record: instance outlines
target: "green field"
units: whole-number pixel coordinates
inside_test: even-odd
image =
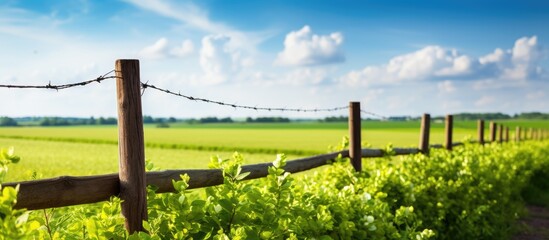
[[[153,125],[145,125],[146,158],[162,169],[206,168],[211,155],[218,155],[228,158],[235,150],[243,153],[249,163],[272,161],[277,153],[286,153],[291,159],[328,152],[328,147],[337,145],[348,132],[346,123],[333,123],[300,122],[292,123],[264,124],[260,123],[248,124],[176,124],[168,128],[157,128]],[[117,126],[75,126],[73,127],[22,127],[0,128],[0,146],[5,147],[13,146],[22,158],[21,163],[11,169],[7,181],[28,180],[34,178],[44,178],[65,175],[90,175],[116,172],[118,164],[117,145]],[[383,147],[390,143],[397,147],[416,147],[419,139],[419,122],[387,122],[365,121],[362,125],[363,144],[374,147]],[[460,141],[467,137],[476,137],[476,121],[455,121],[454,141]],[[512,128],[518,125],[525,127],[549,127],[548,121],[515,121],[502,122]],[[433,122],[431,133],[431,144],[442,143],[444,124]]]

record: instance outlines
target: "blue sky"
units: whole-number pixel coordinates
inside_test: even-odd
[[[542,1],[327,1],[320,0],[292,1],[172,1],[168,0],[78,1],[25,1],[7,0],[0,3],[0,84],[28,84],[65,83],[91,79],[112,69],[117,58],[140,58],[142,81],[190,95],[244,105],[301,108],[321,108],[347,105],[349,101],[361,101],[363,109],[383,115],[417,115],[427,112],[437,115],[461,112],[502,112],[549,111],[549,13],[549,3]],[[0,115],[17,116],[116,116],[114,81],[87,87],[60,91],[0,89]],[[241,110],[187,101],[147,89],[143,97],[143,112],[156,116],[197,117],[212,116],[224,117],[267,116],[275,115],[304,118],[346,114],[346,111],[331,113],[275,113]]]

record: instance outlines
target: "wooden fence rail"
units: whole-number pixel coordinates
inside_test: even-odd
[[[8,183],[3,184],[2,187],[14,187],[18,185],[20,187],[17,204],[14,206],[19,209],[25,208],[31,210],[59,207],[92,203],[108,200],[112,196],[120,196],[118,173],[113,174],[78,177],[64,176],[55,178],[39,180]],[[223,184],[222,172],[217,169],[189,169],[187,170],[172,170],[149,172],[146,173],[147,185],[153,185],[158,188],[157,193],[174,192],[172,180],[180,180],[180,175],[184,174],[188,174],[190,178],[189,183],[189,189],[208,187]],[[346,151],[336,152],[289,161],[284,168],[287,172],[295,173],[305,171],[325,165],[339,156],[345,158],[350,156],[349,151],[345,150]],[[251,172],[245,179],[255,179],[264,177],[268,175],[268,168],[273,163],[262,163],[242,166],[242,172]],[[361,154],[363,158],[372,158],[385,156],[388,154],[382,149],[362,149]],[[393,155],[401,155],[416,154],[420,152],[418,148],[393,148]]]
[[[122,200],[122,213],[125,218],[125,227],[130,233],[143,230],[142,222],[147,219],[146,196],[146,185],[153,185],[157,187],[157,193],[174,192],[172,180],[180,180],[180,175],[185,174],[189,175],[189,189],[208,187],[223,184],[223,177],[220,169],[211,169],[169,170],[163,171],[145,172],[144,165],[144,141],[140,91],[139,60],[116,60],[118,117],[119,139],[119,173],[81,177],[63,176],[55,178],[21,182],[3,183],[2,187],[19,187],[18,199],[15,208],[32,210],[93,203],[107,200],[113,196],[119,196]],[[325,165],[339,156],[346,158],[351,158],[351,163],[356,171],[361,171],[362,158],[383,157],[389,155],[428,154],[430,148],[445,148],[450,151],[454,147],[464,145],[459,142],[453,142],[453,115],[446,115],[445,136],[444,144],[429,144],[431,116],[426,113],[422,116],[419,143],[418,148],[394,148],[390,154],[383,149],[361,149],[361,111],[359,102],[351,102],[349,106],[349,121],[350,145],[348,150],[320,155],[289,161],[284,168],[287,172],[295,173],[305,171]],[[509,141],[509,128],[494,122],[490,122],[490,141],[485,141],[484,134],[484,120],[478,120],[478,140],[474,141],[480,144]],[[547,137],[547,130],[537,129],[523,129],[517,127],[515,133],[515,142],[531,139],[543,139]],[[251,172],[245,179],[255,179],[267,176],[270,163],[262,163],[242,166],[242,172]],[[499,142],[497,138],[499,131]]]

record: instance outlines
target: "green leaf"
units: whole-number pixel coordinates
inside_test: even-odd
[[[251,172],[244,172],[246,173],[242,173],[238,175],[235,179],[238,180],[242,180],[248,176]]]

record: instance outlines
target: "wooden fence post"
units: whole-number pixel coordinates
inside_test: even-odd
[[[509,127],[506,127],[505,130],[505,142],[509,142]]]
[[[515,132],[515,142],[520,142],[521,140],[521,128],[518,126],[517,125]]]
[[[452,142],[453,134],[453,117],[452,115],[448,115],[446,116],[445,127],[445,146],[447,150],[452,150],[452,146],[453,140]]]
[[[484,120],[480,119],[482,120],[478,120],[478,125],[477,123],[478,129],[478,138],[479,144],[484,145]]]
[[[143,221],[147,219],[146,186],[144,152],[144,141],[142,111],[141,100],[141,86],[140,77],[139,60],[117,60],[115,66],[117,91],[118,113],[119,145],[119,171],[120,193],[122,214],[125,218],[125,227],[130,234],[139,231],[143,231]]]
[[[491,121],[490,124],[490,142],[492,143],[496,141],[497,125],[495,122]]]
[[[502,143],[503,141],[503,124],[499,124],[498,126],[499,130],[498,128],[499,132],[499,139],[498,143]]]
[[[355,171],[360,172],[362,168],[362,160],[361,137],[361,117],[360,102],[350,102],[349,109],[349,129],[350,133],[349,146],[349,153],[353,167],[354,167]]]
[[[532,140],[533,138],[533,128],[529,128],[528,134],[526,138],[529,140]]]
[[[538,134],[537,132],[538,138],[539,140],[543,140],[544,136],[543,138],[543,134],[542,129],[538,129]]]
[[[427,154],[429,153],[429,146],[430,126],[430,115],[426,113],[422,115],[421,123],[420,138],[419,145],[419,149],[422,153]]]

